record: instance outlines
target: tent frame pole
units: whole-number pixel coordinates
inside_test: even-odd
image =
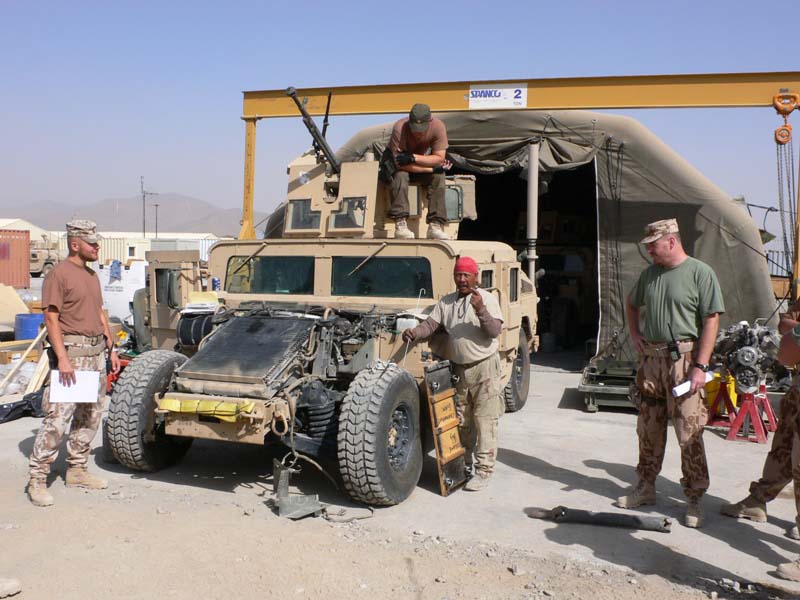
[[[538,235],[538,220],[539,168],[540,140],[536,140],[535,142],[531,142],[528,147],[528,166],[527,189],[527,249],[528,277],[533,281],[535,277],[535,261],[537,257],[536,250]]]

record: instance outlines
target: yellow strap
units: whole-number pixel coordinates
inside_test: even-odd
[[[159,408],[170,412],[196,414],[214,417],[226,422],[232,423],[236,421],[239,414],[252,412],[255,407],[255,402],[238,403],[227,401],[205,400],[185,400],[173,398],[162,398],[159,402]]]

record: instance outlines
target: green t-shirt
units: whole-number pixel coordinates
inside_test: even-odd
[[[644,327],[642,333],[646,340],[652,342],[665,342],[671,340],[670,326],[676,340],[699,338],[703,319],[711,314],[724,312],[723,296],[715,273],[710,266],[689,256],[675,268],[667,268],[654,264],[643,271],[631,293],[630,299],[634,306],[643,307]]]

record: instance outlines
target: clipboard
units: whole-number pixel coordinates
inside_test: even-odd
[[[76,382],[68,387],[62,384],[59,377],[60,373],[59,370],[51,370],[50,377],[50,392],[49,401],[52,403],[96,403],[98,400],[100,373],[96,371],[75,371]]]

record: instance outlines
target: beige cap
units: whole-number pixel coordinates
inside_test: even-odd
[[[96,228],[96,223],[88,220],[77,219],[66,223],[67,237],[75,237],[80,238],[89,243],[98,243],[101,238],[97,233]]]
[[[655,241],[665,235],[672,233],[679,233],[678,225],[676,219],[672,218],[673,219],[665,219],[650,223],[645,228],[645,237],[639,242],[642,244],[647,244]]]

